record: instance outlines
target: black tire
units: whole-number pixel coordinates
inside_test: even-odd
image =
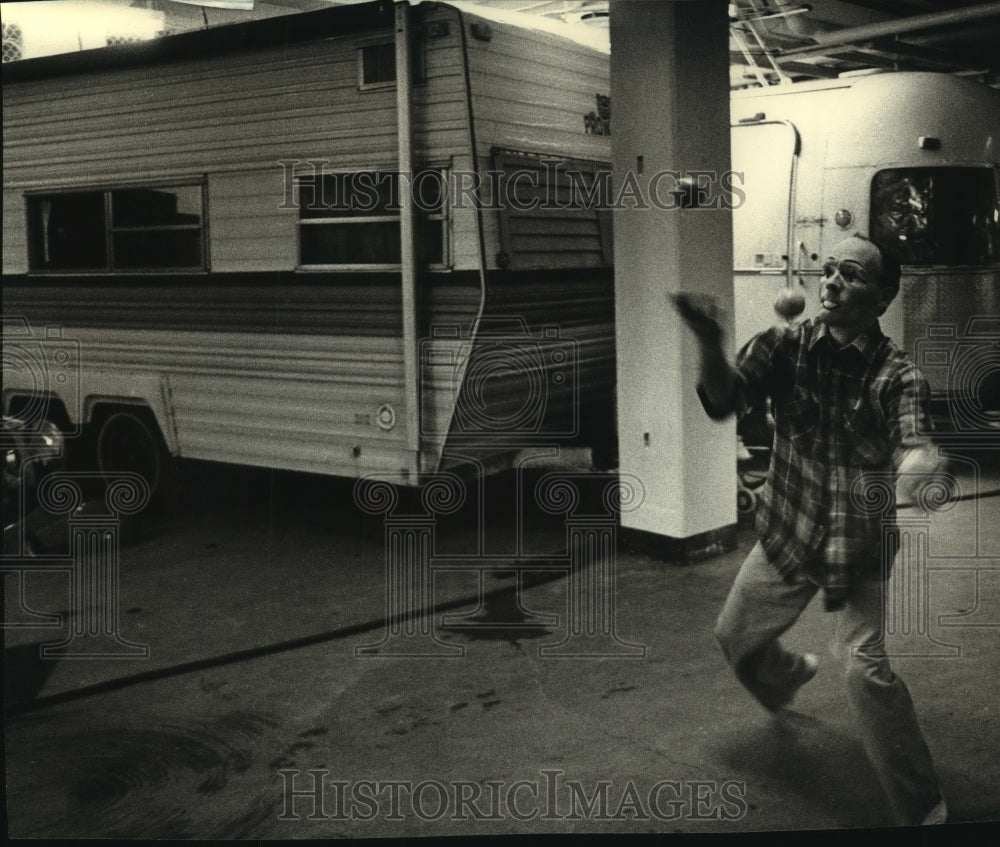
[[[112,476],[116,473],[127,472],[137,473],[144,478],[149,486],[150,498],[146,511],[163,507],[172,490],[174,474],[173,460],[168,451],[158,427],[149,414],[139,410],[122,409],[110,412],[98,425],[96,440],[96,453],[98,469],[105,476]]]
[[[737,491],[737,508],[738,516],[742,518],[750,518],[755,514],[757,503],[757,498],[753,492],[745,488],[740,487]]]

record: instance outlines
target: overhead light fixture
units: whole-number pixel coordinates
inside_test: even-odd
[[[738,4],[730,4],[729,9],[729,16],[731,21],[758,21],[783,18],[812,11],[812,7],[806,4],[803,4],[787,9],[763,11],[758,12],[753,10],[747,11],[741,10]]]

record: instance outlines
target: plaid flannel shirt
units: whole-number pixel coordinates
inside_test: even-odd
[[[769,397],[775,426],[771,463],[756,515],[756,529],[767,557],[786,580],[805,575],[823,588],[827,609],[840,608],[857,579],[878,574],[887,579],[898,546],[894,475],[907,449],[927,445],[930,420],[927,405],[929,390],[924,376],[876,325],[840,349],[824,324],[808,320],[794,326],[776,326],[752,338],[737,355],[735,390],[728,409],[714,408],[699,385],[699,394],[708,414],[716,419],[760,409]]]

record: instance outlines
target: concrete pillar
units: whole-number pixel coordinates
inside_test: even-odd
[[[698,360],[695,342],[674,311],[668,295],[684,290],[712,296],[721,311],[729,348],[733,335],[732,230],[723,176],[730,168],[727,2],[610,1],[614,229],[620,470],[640,477],[647,493],[641,508],[622,514],[623,537],[672,559],[686,561],[735,547],[736,496],[735,422],[714,423],[705,414],[695,393]],[[676,174],[695,179],[704,187],[696,201],[710,208],[680,208]]]

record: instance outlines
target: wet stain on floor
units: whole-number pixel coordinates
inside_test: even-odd
[[[518,593],[505,593],[484,598],[481,609],[458,622],[443,625],[439,628],[442,633],[461,636],[470,640],[485,640],[506,641],[518,647],[521,640],[529,640],[553,634],[555,627],[545,622],[544,619],[533,615],[522,607]]]
[[[185,726],[167,725],[154,729],[107,728],[55,733],[43,732],[45,722],[36,722],[22,737],[15,731],[8,743],[17,747],[18,758],[35,766],[23,773],[8,771],[8,791],[24,792],[51,809],[45,824],[36,827],[33,820],[17,830],[20,837],[50,837],[85,833],[89,837],[121,837],[192,838],[206,835],[197,810],[208,800],[225,802],[230,798],[221,796],[232,781],[248,773],[254,765],[262,739],[274,722],[250,713],[239,712]],[[274,818],[273,802],[263,811],[256,799],[248,810],[244,799],[235,804],[234,815],[216,827],[215,837],[249,837],[262,834],[260,827]],[[22,740],[30,750],[19,747]]]
[[[601,699],[607,699],[613,695],[630,692],[636,690],[636,686],[632,685],[622,685],[609,688],[601,695]]]
[[[299,733],[298,735],[303,738],[321,736],[327,734],[330,730],[326,727],[314,727]]]

